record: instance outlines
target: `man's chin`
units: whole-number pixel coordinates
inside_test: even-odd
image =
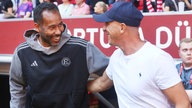
[[[59,41],[58,43],[52,43],[52,46],[58,46],[59,45]]]

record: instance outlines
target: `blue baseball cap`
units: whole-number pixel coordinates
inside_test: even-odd
[[[116,2],[113,4],[111,9],[102,14],[93,14],[93,17],[95,21],[100,22],[107,22],[116,21],[122,23],[124,23],[129,26],[138,27],[140,26],[140,23],[143,17],[142,13],[134,6],[132,2],[118,1],[120,2]]]

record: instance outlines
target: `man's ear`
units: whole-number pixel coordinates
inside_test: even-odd
[[[121,23],[121,28],[120,32],[123,33],[125,31],[126,25],[123,23]]]
[[[40,28],[39,24],[35,23],[34,24],[34,28],[38,33]]]

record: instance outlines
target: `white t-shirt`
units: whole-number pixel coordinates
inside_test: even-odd
[[[65,18],[67,16],[71,16],[73,8],[75,7],[73,6],[75,5],[71,4],[67,6],[63,6],[65,5],[61,4],[57,6],[59,7],[58,8],[62,18]]]
[[[177,72],[174,62],[173,58],[167,53],[148,42],[146,42],[144,46],[134,54],[127,56],[125,56],[121,50],[117,49],[112,55],[108,66],[106,70],[107,74],[112,81],[113,79],[113,81],[118,98],[119,107],[122,108],[171,108],[171,103],[168,102],[168,100],[161,90],[166,89],[175,85],[179,83],[181,80]]]

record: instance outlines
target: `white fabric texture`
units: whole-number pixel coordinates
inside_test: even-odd
[[[62,18],[64,18],[70,16],[71,16],[73,8],[75,7],[73,6],[75,5],[71,4],[67,6],[63,6],[65,5],[61,4],[57,6],[59,7],[58,8]]]
[[[146,42],[144,46],[134,54],[127,56],[125,56],[121,50],[117,49],[112,55],[110,59],[110,61],[106,71],[110,79],[113,80],[114,85],[117,93],[119,105],[120,108],[170,108],[172,107],[171,103],[169,103],[166,97],[162,92],[161,90],[166,89],[175,85],[179,83],[181,80],[177,72],[174,62],[173,58],[167,53],[151,44],[150,42]]]

